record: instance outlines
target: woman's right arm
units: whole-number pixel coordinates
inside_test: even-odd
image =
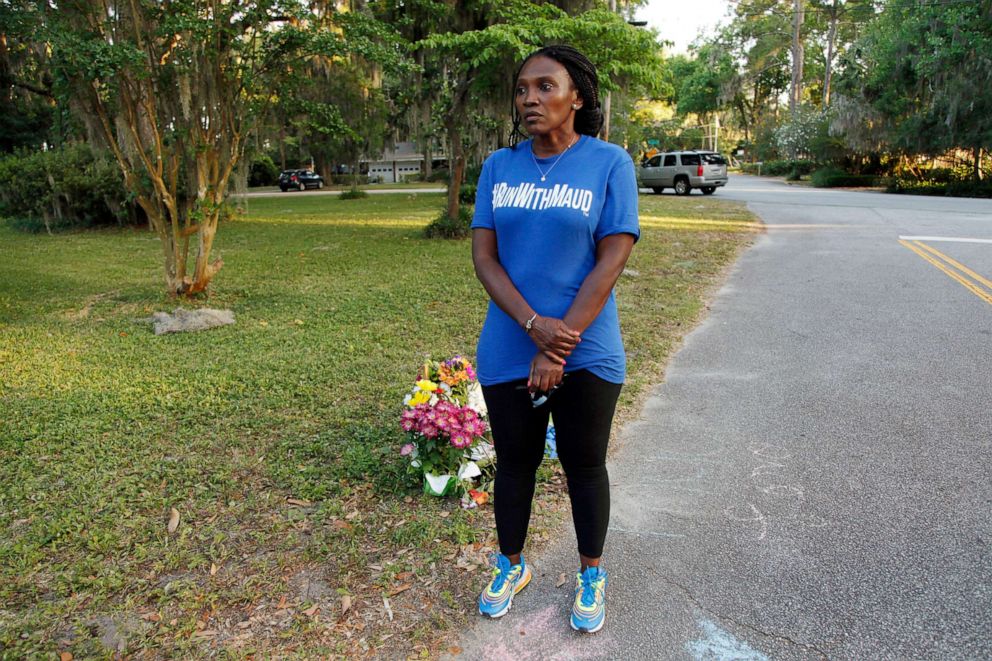
[[[477,276],[493,301],[522,327],[537,313],[523,297],[512,282],[499,260],[495,230],[474,228],[472,238],[472,257]],[[569,328],[562,320],[538,315],[533,322],[531,330],[528,334],[540,350],[550,359],[562,365],[580,340],[579,333]]]

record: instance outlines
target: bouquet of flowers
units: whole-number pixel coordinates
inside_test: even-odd
[[[486,420],[487,412],[481,390],[471,364],[459,355],[445,362],[425,361],[412,390],[404,399],[404,408],[400,420],[401,428],[409,434],[410,441],[402,447],[400,454],[410,458],[412,469],[424,475],[424,493],[440,496],[452,494],[464,489],[482,474],[482,467],[490,463],[494,455],[492,447],[484,438],[489,429]]]

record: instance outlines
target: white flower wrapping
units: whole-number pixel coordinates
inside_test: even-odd
[[[468,390],[468,400],[467,405],[474,410],[481,417],[487,417],[488,411],[483,394],[481,385],[477,381],[472,383]]]

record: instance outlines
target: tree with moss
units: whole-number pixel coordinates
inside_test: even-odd
[[[902,153],[936,155],[959,149],[970,151],[972,178],[977,181],[983,177],[983,156],[992,146],[992,2],[987,0],[971,3],[920,3],[907,0],[892,0],[872,24],[846,63],[841,88],[848,109],[836,128],[860,134],[852,124],[872,119],[872,133],[894,150]]]
[[[309,61],[316,57],[347,58],[356,53],[382,63],[395,62],[401,57],[391,30],[361,13],[328,11],[322,14],[296,0],[250,0],[230,2],[219,0],[70,0],[56,4],[50,0],[43,4],[45,34],[55,75],[66,84],[90,133],[107,144],[123,174],[126,187],[144,211],[162,243],[168,292],[181,297],[203,293],[224,263],[211,255],[220,220],[228,213],[227,196],[234,170],[244,155],[250,133],[269,107],[295,97]],[[309,116],[327,130],[345,132],[348,124],[332,101],[301,100]]]

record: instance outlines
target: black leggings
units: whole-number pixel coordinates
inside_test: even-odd
[[[602,555],[610,514],[609,481],[605,462],[612,421],[621,385],[605,381],[585,369],[566,374],[562,384],[541,407],[533,408],[524,380],[483,387],[497,458],[495,485],[495,517],[501,553],[508,556],[520,553],[525,543],[535,485],[535,475],[545,453],[545,440],[549,414],[553,414],[558,455],[566,475],[579,553],[595,559]]]

